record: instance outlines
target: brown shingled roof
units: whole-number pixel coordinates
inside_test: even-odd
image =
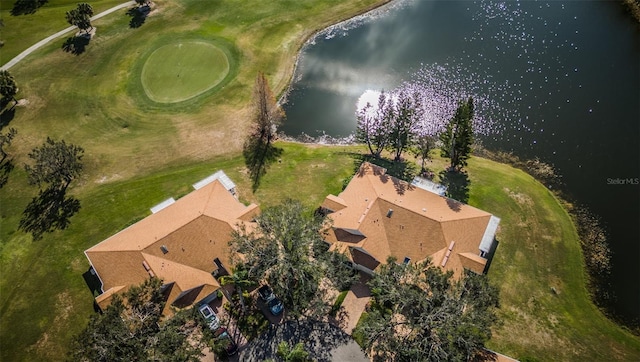
[[[86,256],[103,283],[102,289],[106,292],[95,299],[107,305],[115,289],[119,292],[127,290],[129,286],[139,284],[151,276],[159,277],[166,283],[175,283],[170,298],[180,298],[184,305],[185,300],[195,302],[216,291],[220,286],[211,273],[218,268],[213,259],[218,259],[228,271],[232,268],[228,247],[232,232],[238,223],[249,222],[259,211],[258,205],[245,206],[229,193],[219,181],[215,181],[197,190],[192,192],[165,208],[134,224],[85,251]],[[174,302],[170,299],[168,305]]]
[[[384,263],[390,255],[401,261],[406,257],[416,262],[430,257],[435,265],[441,265],[445,259],[444,268],[460,275],[463,269],[467,268],[481,273],[485,267],[481,260],[487,261],[479,255],[479,246],[491,217],[489,213],[422,189],[386,174],[386,169],[364,162],[343,192],[337,196],[329,195],[323,205],[335,205],[337,199],[345,206],[329,214],[332,221],[332,229],[327,237],[327,241],[333,244],[332,248],[345,252],[347,245],[353,248],[360,248],[376,260]],[[475,254],[477,258],[470,257]]]

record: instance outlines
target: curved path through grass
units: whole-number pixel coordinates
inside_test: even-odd
[[[60,37],[76,29],[76,26],[70,26],[38,42],[21,53],[0,67],[0,70],[7,70],[16,64],[30,54],[36,50],[42,47],[47,44],[51,41]],[[105,16],[123,8],[137,4],[133,1],[129,1],[111,8],[96,15],[91,18],[91,21],[94,21]]]

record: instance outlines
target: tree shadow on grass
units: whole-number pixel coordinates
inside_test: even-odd
[[[70,53],[75,55],[79,55],[85,52],[86,48],[90,41],[90,35],[84,35],[75,36],[67,38],[63,44],[62,48],[65,52]]]
[[[9,175],[15,166],[12,159],[7,159],[0,162],[0,188],[3,188],[4,186],[8,181]]]
[[[463,171],[444,170],[439,173],[441,184],[447,188],[445,195],[449,199],[447,200],[448,206],[453,210],[458,212],[461,208],[463,203],[466,204],[469,199],[469,187],[470,181],[467,173]]]
[[[10,13],[14,16],[32,14],[36,12],[36,10],[48,2],[48,0],[16,0],[12,9]]]
[[[17,133],[16,129],[10,128],[6,133],[2,132],[4,128],[8,126],[15,114],[14,106],[10,109],[5,109],[0,115],[0,188],[4,187],[8,181],[9,175],[15,166],[12,157],[7,153],[6,147],[10,146],[12,141]]]
[[[245,163],[249,171],[249,173],[252,183],[252,189],[255,192],[259,186],[262,178],[266,173],[268,168],[276,159],[282,155],[283,149],[273,146],[273,144],[265,142],[259,138],[250,138],[245,143],[243,147],[243,155],[245,159]]]
[[[54,187],[50,187],[44,190],[40,190],[39,195],[33,198],[24,211],[21,219],[19,223],[19,229],[32,234],[33,240],[37,240],[41,239],[43,234],[57,230],[64,230],[69,226],[71,217],[80,210],[80,201],[74,198],[66,196],[66,190]]]
[[[151,9],[147,4],[143,6],[130,8],[127,12],[127,15],[131,17],[129,24],[129,28],[138,28],[142,26],[145,22],[147,17]]]

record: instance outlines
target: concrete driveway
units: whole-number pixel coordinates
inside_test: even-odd
[[[343,302],[335,318],[331,318],[331,322],[339,327],[347,334],[351,335],[361,315],[365,310],[366,306],[371,298],[371,293],[369,288],[365,283],[371,278],[364,273],[360,273],[360,281],[352,285]]]

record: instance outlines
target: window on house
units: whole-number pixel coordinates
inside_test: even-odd
[[[411,260],[411,258],[405,256],[403,262],[404,265],[410,264],[409,263]]]

